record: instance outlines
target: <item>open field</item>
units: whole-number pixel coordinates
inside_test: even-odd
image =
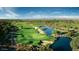
[[[13,50],[26,51],[30,51],[34,50],[41,51],[51,51],[51,48],[50,50],[49,45],[55,41],[56,39],[56,32],[58,31],[62,33],[62,32],[65,33],[64,35],[69,37],[73,39],[72,40],[70,44],[73,50],[77,50],[75,51],[79,50],[79,21],[77,20],[25,20],[27,21],[23,20],[24,21],[20,20],[0,20],[0,46],[5,46],[5,45],[9,48],[10,46]],[[52,31],[50,36],[45,33],[42,33],[45,32],[40,30],[42,26],[43,27],[46,26],[52,29]]]

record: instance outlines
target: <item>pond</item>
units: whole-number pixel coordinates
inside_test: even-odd
[[[50,48],[51,48],[55,51],[71,51],[72,49],[70,45],[71,39],[72,38],[66,37],[58,37],[56,41],[52,44],[51,44]]]
[[[50,27],[46,26],[41,26],[40,28],[47,34],[45,35],[51,36],[51,35],[54,31],[54,29]]]

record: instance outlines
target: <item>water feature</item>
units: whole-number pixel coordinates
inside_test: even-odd
[[[51,36],[51,35],[54,31],[54,29],[47,26],[41,26],[40,28],[47,34],[45,35]]]
[[[66,37],[58,37],[56,41],[52,44],[50,45],[50,49],[51,48],[55,51],[71,51],[72,49],[70,45],[71,39],[72,38]]]

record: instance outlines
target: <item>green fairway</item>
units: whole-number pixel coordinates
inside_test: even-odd
[[[18,21],[16,26],[17,26],[20,30],[16,33],[20,35],[17,35],[17,40],[16,38],[18,45],[19,43],[26,44],[39,45],[37,44],[41,41],[39,40],[49,40],[47,41],[51,40],[54,40],[54,37],[50,37],[45,34],[43,34],[37,33],[39,32],[32,27],[34,26],[38,26],[36,25],[27,24],[27,22],[21,22],[19,23]],[[32,41],[32,43],[29,42]]]

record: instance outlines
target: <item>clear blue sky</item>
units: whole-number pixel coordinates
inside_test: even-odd
[[[5,7],[7,8],[3,7],[5,8],[0,7],[0,18],[11,18],[16,19],[17,18],[21,19],[22,17],[22,19],[35,18],[51,18],[53,15],[53,17],[56,16],[79,16],[79,8],[77,7],[72,8],[74,7],[70,8],[71,7],[11,7],[13,8],[9,7]]]

